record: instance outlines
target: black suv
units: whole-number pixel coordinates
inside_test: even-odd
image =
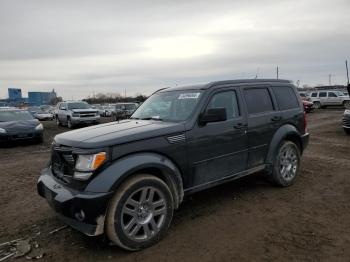
[[[161,239],[168,229],[172,219],[174,209],[178,208],[184,196],[232,180],[261,171],[274,183],[283,187],[292,185],[300,170],[300,157],[309,140],[303,106],[295,87],[287,80],[236,80],[215,82],[203,85],[189,86],[163,89],[155,93],[140,106],[130,119],[67,132],[56,136],[52,148],[51,162],[42,172],[38,182],[38,193],[45,198],[63,221],[87,235],[97,235],[105,233],[111,241],[128,250],[137,250],[148,247]]]

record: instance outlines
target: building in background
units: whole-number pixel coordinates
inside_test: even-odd
[[[28,92],[28,104],[32,106],[36,106],[45,105],[55,104],[55,102],[57,99],[57,94],[54,89],[50,92]]]
[[[21,89],[15,88],[8,88],[8,96],[10,101],[20,101],[22,98],[22,93]]]

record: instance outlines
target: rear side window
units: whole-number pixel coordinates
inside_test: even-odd
[[[254,88],[250,89],[245,89],[244,91],[244,95],[247,105],[248,113],[250,114],[254,114],[268,112],[273,111],[273,106],[272,102],[271,97],[267,88]]]
[[[313,93],[312,92],[311,97],[317,97],[317,93]]]
[[[279,86],[277,87],[273,87],[273,89],[278,105],[280,110],[286,110],[296,108],[300,107],[299,106],[298,100],[293,89],[291,87],[285,86]]]
[[[327,95],[327,93],[325,92],[320,92],[319,95],[319,97],[326,97]]]

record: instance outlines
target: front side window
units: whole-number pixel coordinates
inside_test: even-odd
[[[236,92],[234,91],[227,91],[225,92],[221,92],[214,95],[211,99],[207,107],[207,109],[216,108],[224,108],[226,109],[226,113],[227,119],[231,119],[239,116],[239,110],[238,105]]]
[[[337,95],[335,93],[331,92],[329,92],[328,95],[328,97],[337,97]]]
[[[312,92],[311,97],[317,97],[317,93],[313,93]]]
[[[272,102],[271,97],[267,88],[254,88],[250,89],[245,89],[244,91],[244,95],[247,105],[248,113],[251,114],[255,114],[267,112],[270,112],[274,110]]]
[[[327,95],[327,93],[325,92],[320,92],[319,95],[319,97],[326,97]]]
[[[159,92],[153,95],[144,102],[134,113],[131,118],[138,119],[150,119],[166,121],[175,122],[183,121],[187,119],[192,113],[201,98],[202,90],[191,90],[187,91],[183,90],[178,91]]]

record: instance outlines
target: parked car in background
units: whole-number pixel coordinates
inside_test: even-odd
[[[63,221],[79,231],[91,236],[105,233],[112,242],[125,249],[134,251],[146,248],[158,242],[166,233],[171,223],[174,210],[178,208],[185,196],[245,176],[262,171],[272,183],[285,188],[294,183],[300,171],[301,156],[308,143],[309,138],[304,110],[295,87],[287,80],[257,80],[236,80],[214,82],[202,85],[169,88],[156,92],[139,107],[130,119],[119,122],[110,123],[59,134],[54,139],[50,162],[42,172],[37,185],[38,193],[45,198]]]
[[[36,119],[44,121],[45,120],[53,120],[53,114],[46,111],[44,111],[43,107],[28,107],[27,110],[29,112],[33,115]]]
[[[308,94],[309,93],[303,92],[299,92],[299,94],[300,98],[304,101],[311,101],[311,99]]]
[[[120,121],[118,120],[129,118],[134,112],[138,107],[138,104],[136,103],[117,103],[113,112],[112,111],[112,116],[114,121]]]
[[[98,124],[100,120],[100,116],[98,110],[93,108],[87,103],[83,101],[65,101],[58,104],[57,112],[55,116],[56,121],[57,125],[65,125],[69,128],[73,128],[75,125]]]
[[[350,135],[350,109],[349,111],[348,109],[344,111],[342,123],[344,131],[349,135]]]
[[[308,113],[312,112],[314,109],[314,103],[306,100],[302,100],[303,105],[304,109],[305,112]]]
[[[345,96],[343,92],[339,91],[327,91],[321,90],[323,91],[313,91],[310,93],[310,97],[313,103],[315,108],[325,108],[328,106],[342,106],[346,108],[346,109],[350,109],[350,100],[349,96]]]
[[[42,142],[43,138],[43,126],[38,120],[33,117],[31,113],[25,110],[11,108],[7,109],[0,109],[0,142],[7,142],[25,140],[30,140],[40,142]]]

